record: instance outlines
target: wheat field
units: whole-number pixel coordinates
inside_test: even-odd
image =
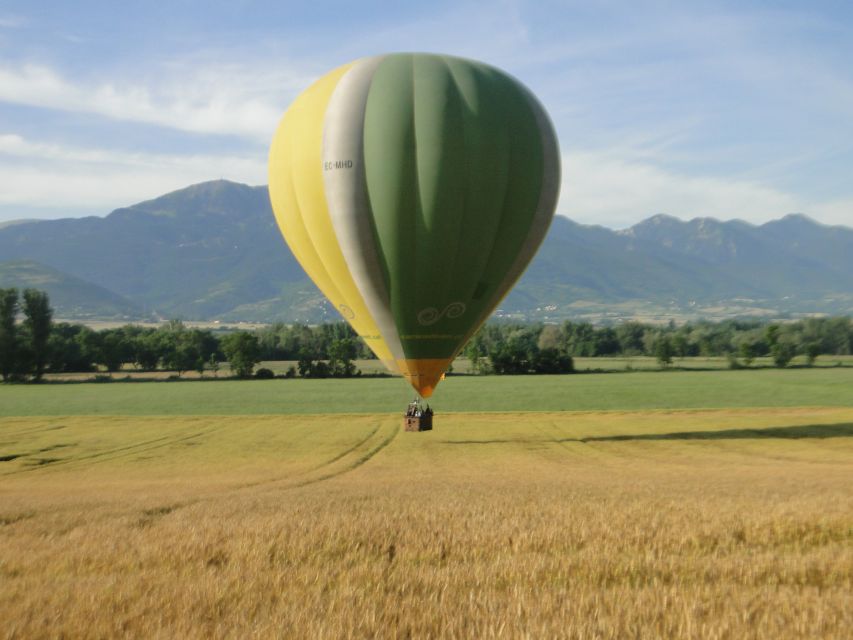
[[[458,638],[847,638],[853,623],[853,408],[756,409],[723,410],[438,414],[433,433],[405,433],[396,415],[25,417],[0,420],[0,637],[293,638],[437,637]]]

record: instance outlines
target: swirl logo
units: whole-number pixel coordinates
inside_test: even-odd
[[[339,310],[342,315],[345,319],[350,320],[355,317],[355,313],[350,307],[345,304],[339,304]]]
[[[441,311],[434,307],[428,307],[421,310],[418,314],[417,319],[419,324],[423,326],[429,326],[435,324],[444,317],[451,319],[457,318],[463,315],[466,310],[466,305],[461,302],[452,302]]]

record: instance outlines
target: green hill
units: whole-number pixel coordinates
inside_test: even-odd
[[[118,319],[135,320],[142,319],[145,314],[138,305],[102,287],[36,262],[26,260],[0,261],[0,288],[14,287],[19,289],[34,288],[48,292],[56,318],[71,319]]]

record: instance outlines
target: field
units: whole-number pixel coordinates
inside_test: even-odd
[[[853,407],[853,367],[778,370],[642,371],[561,376],[452,376],[438,386],[433,401],[439,411],[587,411],[608,410],[826,406]],[[414,391],[399,377],[328,380],[305,379],[176,381],[119,383],[71,383],[44,385],[0,386],[0,416],[55,415],[75,414],[94,415],[211,415],[353,413],[399,413]]]
[[[435,432],[402,433],[398,412],[410,395],[399,379],[234,381],[0,386],[0,637],[294,637],[847,638],[853,619],[853,368],[749,371],[645,372],[545,377],[450,377],[438,388]]]
[[[597,372],[659,371],[662,367],[656,358],[645,356],[623,357],[577,357],[573,359],[575,370],[580,373]],[[675,359],[669,370],[711,371],[730,369],[729,360],[724,357],[689,357]],[[112,375],[112,379],[121,381],[166,380],[179,377],[176,371],[140,371],[129,365]],[[830,368],[853,367],[853,356],[846,355],[820,356],[813,364],[812,368]],[[46,379],[53,382],[74,381],[79,382],[92,381],[97,375],[104,376],[106,372],[48,373]],[[387,371],[377,359],[361,359],[355,361],[356,367],[366,376],[387,375]],[[264,361],[257,366],[268,368],[278,375],[284,375],[290,367],[296,370],[298,361]],[[471,361],[460,357],[453,362],[453,372],[460,374],[472,373]],[[770,357],[759,357],[750,365],[754,370],[775,367]],[[221,363],[219,372],[205,371],[204,377],[228,377],[230,373],[227,363]],[[804,356],[796,356],[789,365],[793,368],[804,368],[807,364]],[[202,377],[195,371],[181,372],[180,379],[193,380]]]

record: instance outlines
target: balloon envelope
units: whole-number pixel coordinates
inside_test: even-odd
[[[547,115],[533,95],[514,78],[488,65],[458,58],[428,54],[390,54],[357,60],[327,74],[302,93],[285,113],[272,142],[269,163],[269,192],[277,222],[292,252],[315,283],[391,371],[402,373],[422,396],[429,397],[448,365],[515,283],[535,253],[550,225],[560,188],[559,154],[555,135]]]

